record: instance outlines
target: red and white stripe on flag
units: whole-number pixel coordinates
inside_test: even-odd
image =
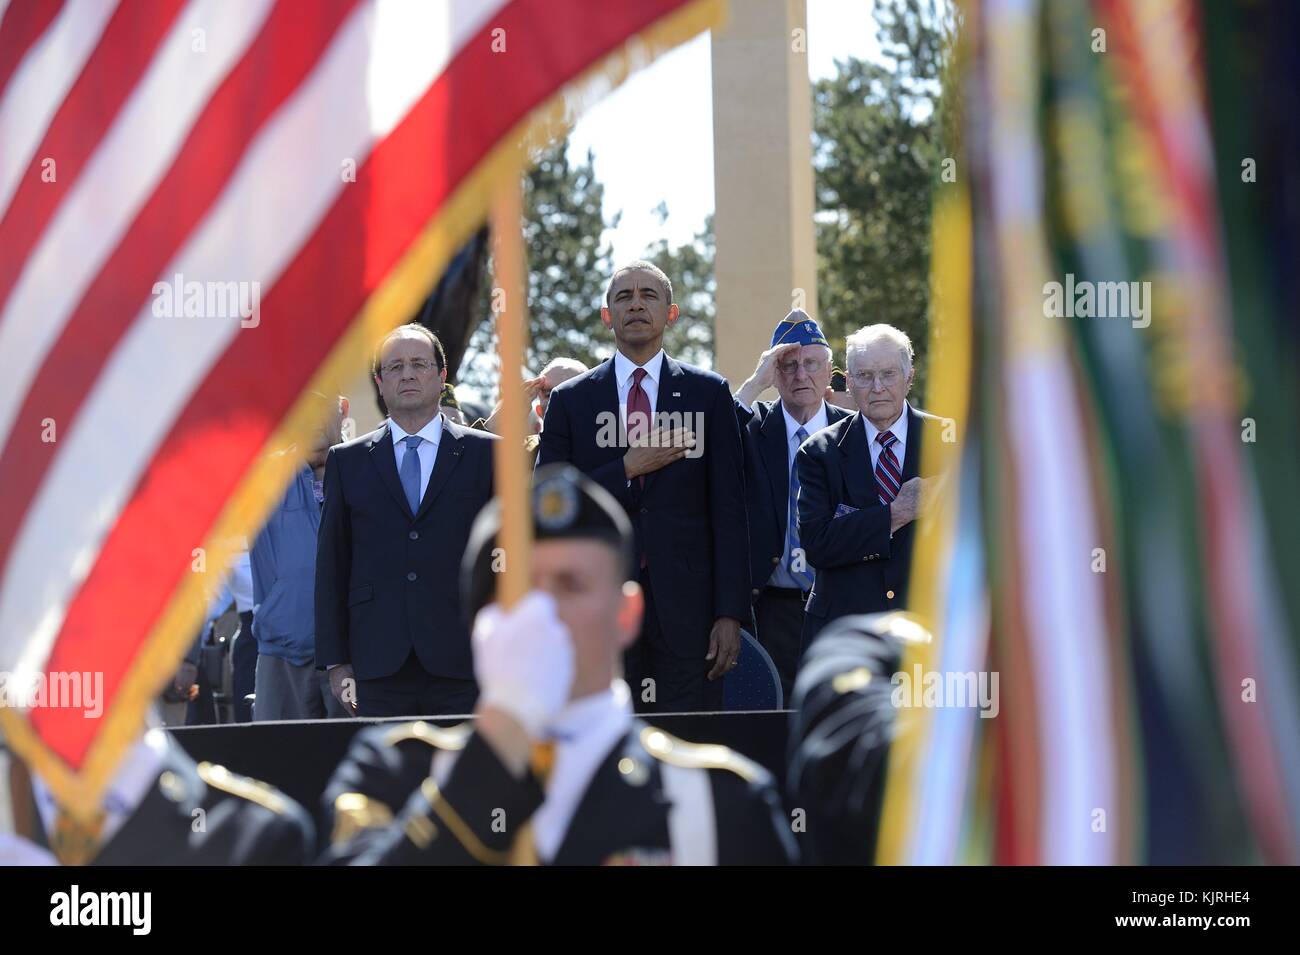
[[[191,570],[200,547],[210,568],[223,566],[237,539],[257,530],[290,475],[266,453],[306,437],[312,425],[305,389],[336,392],[381,330],[408,319],[455,250],[483,221],[493,189],[521,168],[520,142],[542,136],[562,123],[562,91],[593,75],[611,86],[631,67],[719,21],[722,0],[438,0],[323,0],[307,5],[286,0],[0,0],[0,488],[0,669],[17,685],[37,674],[102,672],[105,706],[98,720],[71,708],[0,708],[5,735],[76,811],[90,807],[200,622],[205,581]],[[255,315],[189,316],[162,288],[192,281],[259,291]]]

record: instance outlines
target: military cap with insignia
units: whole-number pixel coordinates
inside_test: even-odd
[[[787,344],[811,345],[815,344],[829,347],[829,343],[818,324],[803,309],[794,309],[778,323],[771,340],[771,347]]]
[[[536,469],[531,492],[534,539],[539,541],[561,539],[593,539],[606,542],[620,553],[627,579],[636,579],[636,567],[632,528],[623,509],[609,493],[573,466],[563,463],[552,463]],[[497,500],[493,500],[481,511],[472,528],[462,567],[462,603],[470,620],[494,598],[497,576],[493,569],[494,555],[500,524],[500,512]]]
[[[890,612],[844,617],[828,626],[806,651],[794,685],[788,756],[787,788],[792,804],[807,809],[807,831],[802,841],[806,861],[817,864],[869,864],[874,860],[877,832],[890,746],[900,729],[892,696],[892,675],[898,671],[907,643],[929,642],[930,634],[910,613]]]

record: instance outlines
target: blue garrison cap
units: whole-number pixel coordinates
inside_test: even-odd
[[[816,322],[803,309],[794,309],[778,324],[772,336],[771,348],[781,344],[797,343],[801,345],[819,344],[829,346],[829,342]]]

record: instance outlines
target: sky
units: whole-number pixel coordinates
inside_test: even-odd
[[[714,207],[710,36],[707,32],[668,53],[628,79],[621,87],[589,108],[577,122],[570,136],[570,160],[581,161],[589,149],[593,152],[596,176],[604,184],[604,214],[607,222],[621,211],[619,227],[605,230],[617,263],[636,258],[662,236],[673,246],[690,241]],[[807,0],[809,73],[812,80],[833,75],[835,60],[853,55],[872,60],[879,56],[871,0]],[[661,149],[646,149],[641,117],[650,108],[663,111],[670,125]],[[661,224],[655,209],[666,202],[669,218]]]
[[[587,107],[570,132],[570,162],[583,161],[590,148],[597,178],[604,186],[604,217],[608,223],[621,212],[618,227],[604,230],[616,264],[638,258],[662,237],[675,246],[691,241],[714,208],[710,34],[706,32],[665,54],[626,80],[618,89]],[[855,56],[875,61],[880,55],[871,0],[807,0],[807,47],[810,81],[835,74],[835,60]],[[646,150],[640,119],[648,108],[662,112],[670,126],[660,148]],[[471,349],[465,360],[476,369],[491,364],[493,358]],[[477,401],[486,397],[463,380],[457,386],[458,396]],[[655,210],[662,203],[668,207],[668,218],[662,222]]]

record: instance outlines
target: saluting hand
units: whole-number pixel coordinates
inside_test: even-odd
[[[775,386],[777,379],[777,364],[785,356],[798,357],[801,347],[799,342],[788,342],[770,348],[762,353],[753,375],[746,380],[735,396],[747,407],[768,388]]]

